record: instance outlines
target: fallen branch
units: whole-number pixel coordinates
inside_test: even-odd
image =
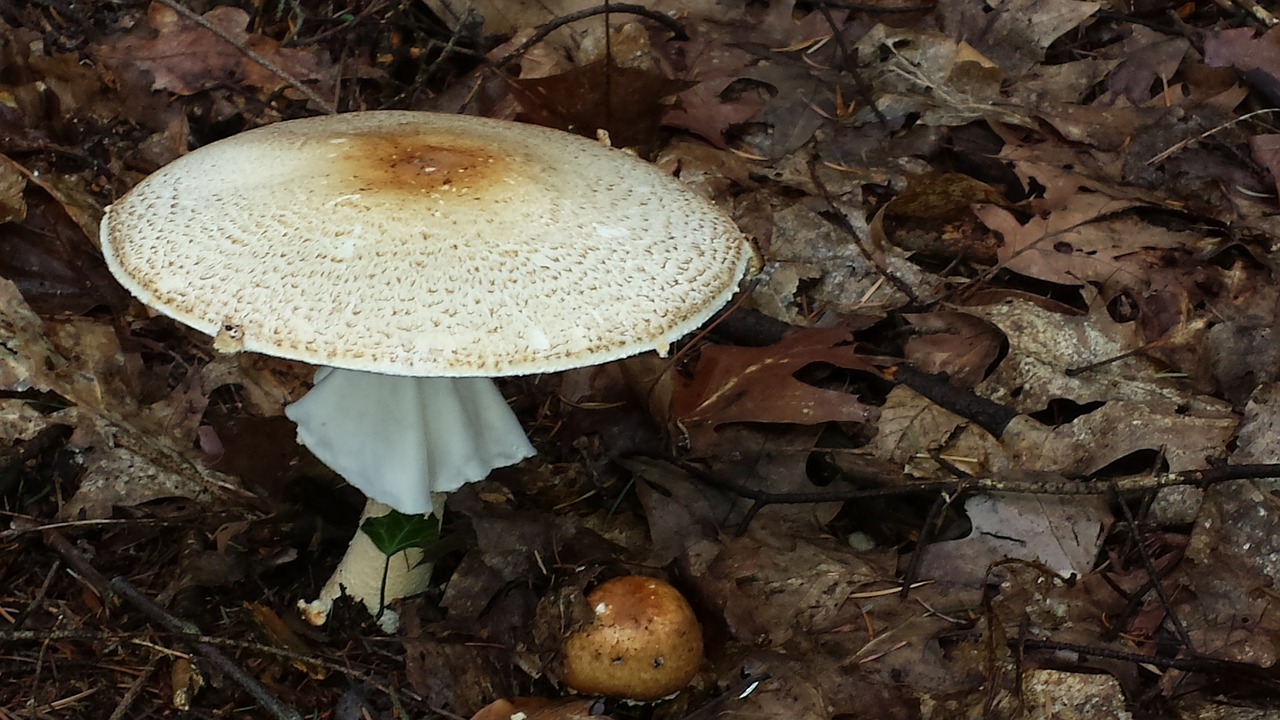
[[[41,534],[46,546],[58,553],[83,582],[106,601],[117,603],[123,599],[165,628],[177,634],[181,641],[191,645],[203,659],[234,680],[248,693],[276,720],[303,720],[298,710],[274,697],[266,687],[243,670],[211,643],[202,641],[197,627],[170,614],[120,576],[107,580],[67,538],[56,530],[44,529]],[[36,523],[26,519],[18,518],[12,522],[18,529],[33,530]]]
[[[1174,486],[1205,487],[1230,480],[1280,478],[1280,464],[1226,465],[1197,470],[1120,478],[1113,481],[1073,480],[1044,473],[1011,474],[1002,477],[970,478],[936,481],[912,481],[903,476],[892,486],[878,488],[785,493],[772,492],[748,486],[719,476],[691,463],[675,458],[666,458],[703,482],[754,502],[735,529],[741,535],[758,512],[769,505],[778,505],[840,502],[928,493],[970,494],[988,492],[1057,495],[1137,494]]]
[[[1022,651],[1049,651],[1059,658],[1065,653],[1074,653],[1081,656],[1117,660],[1132,663],[1137,666],[1145,666],[1201,673],[1225,679],[1237,679],[1242,677],[1267,683],[1273,687],[1280,681],[1280,674],[1276,667],[1263,667],[1246,663],[1198,655],[1187,657],[1161,657],[1118,650],[1112,648],[1029,638],[1009,639],[1008,646],[1022,656]]]

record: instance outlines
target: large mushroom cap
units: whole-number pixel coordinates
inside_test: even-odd
[[[494,376],[547,372],[606,361],[665,346],[708,319],[731,296],[749,261],[750,249],[732,222],[714,206],[650,164],[586,139],[541,127],[474,117],[386,110],[288,121],[246,132],[197,150],[154,173],[109,209],[102,223],[102,248],[111,271],[142,302],[208,335],[234,338],[246,350],[341,368],[411,376]]]

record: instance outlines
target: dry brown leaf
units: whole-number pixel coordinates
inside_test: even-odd
[[[804,641],[817,634],[829,632],[850,622],[860,622],[862,611],[853,595],[864,590],[887,588],[892,580],[893,553],[871,554],[857,553],[831,538],[811,540],[785,533],[775,536],[761,525],[753,525],[746,536],[723,538],[720,542],[706,541],[693,546],[683,560],[695,594],[722,615],[732,636],[741,642],[779,647],[794,639]]]
[[[1270,590],[1280,578],[1280,539],[1276,519],[1280,514],[1280,484],[1273,480],[1241,480],[1215,485],[1208,490],[1187,551],[1188,567],[1183,581],[1192,593],[1180,594],[1176,610],[1199,651],[1212,656],[1264,667],[1274,667],[1280,660],[1280,620],[1272,610],[1275,598]]]
[[[946,372],[952,383],[962,387],[973,387],[982,380],[1002,350],[1006,338],[997,328],[984,320],[967,313],[952,311],[941,311],[932,313],[906,314],[902,317],[911,325],[915,332],[904,345],[904,357],[916,368],[926,373]]]
[[[991,119],[1017,125],[1032,124],[1026,111],[1008,103],[1002,94],[1003,75],[966,44],[940,32],[876,25],[859,40],[856,47],[859,57],[870,66],[865,81],[873,86],[874,107],[861,107],[853,116],[854,123],[862,125],[878,122],[882,118],[895,128],[915,119],[928,126],[957,126],[981,119]]]
[[[927,478],[938,471],[937,463],[929,456],[944,440],[952,439],[946,450],[948,455],[961,455],[971,462],[963,462],[963,468],[972,473],[981,474],[993,467],[988,457],[994,452],[995,443],[985,431],[977,431],[981,439],[989,441],[983,445],[986,452],[976,452],[971,440],[963,453],[957,451],[957,444],[962,440],[953,436],[966,422],[963,418],[942,408],[910,389],[900,385],[892,389],[879,413],[875,435],[866,449],[875,457],[885,459],[902,467],[906,473]]]
[[[1272,84],[1280,79],[1280,27],[1273,28],[1261,36],[1256,36],[1253,29],[1246,27],[1228,28],[1207,32],[1204,39],[1204,61],[1207,65],[1217,67],[1232,67],[1241,72],[1256,71],[1270,77]]]
[[[1009,211],[993,205],[979,206],[975,211],[979,219],[1004,239],[997,253],[1001,264],[1014,272],[1065,285],[1074,285],[1097,279],[1110,279],[1117,273],[1125,270],[1118,259],[1127,254],[1149,247],[1181,247],[1191,244],[1198,236],[1153,227],[1134,219],[1114,216],[1135,204],[1131,201],[1115,199],[1104,195],[1080,193],[1063,208],[1044,217],[1033,217],[1023,224]]]
[[[1150,403],[1159,402],[1172,407],[1187,405],[1191,412],[1212,415],[1230,411],[1227,404],[1209,397],[1191,393],[1175,382],[1159,377],[1159,366],[1139,356],[1126,357],[1079,374],[1068,374],[1065,370],[1084,367],[1128,353],[1143,344],[1140,332],[1132,323],[1120,323],[1110,317],[1095,293],[1085,292],[1090,309],[1086,315],[1076,315],[1050,310],[1024,299],[1012,298],[998,303],[968,306],[965,310],[994,324],[1010,341],[1009,353],[976,391],[983,396],[1026,414],[1044,410],[1054,398],[1067,398],[1080,405],[1094,401],[1125,400]]]
[[[963,505],[972,526],[970,534],[962,539],[936,543],[928,547],[920,576],[960,587],[977,588],[984,584],[991,566],[1009,558],[1032,561],[1064,578],[1074,575],[1080,578],[1092,569],[1102,540],[1111,522],[1107,499],[1102,496],[1066,496],[993,494],[971,497]]]
[[[22,222],[25,218],[27,209],[24,196],[27,180],[25,171],[22,167],[6,156],[0,154],[0,224],[14,222]]]
[[[1143,453],[1152,458],[1158,457],[1167,462],[1171,471],[1178,472],[1204,468],[1225,458],[1227,447],[1238,425],[1238,418],[1224,408],[1215,413],[1186,412],[1176,404],[1157,401],[1137,402],[1114,400],[1067,423],[1051,427],[1023,416],[1010,423],[1001,439],[1010,463],[1015,467],[1059,473],[1076,477],[1088,476],[1118,461]]]
[[[965,0],[946,0],[939,5],[943,29],[954,37],[963,38],[996,63],[1005,73],[1016,77],[1044,60],[1046,49],[1062,35],[1080,26],[1101,7],[1102,3],[1073,0],[1004,0],[996,2],[976,3]]]
[[[593,137],[597,129],[607,130],[612,144],[617,147],[646,146],[655,139],[661,114],[667,109],[661,102],[689,85],[669,78],[650,70],[624,67],[602,60],[547,77],[513,80],[519,100],[527,121]]]
[[[420,632],[420,636],[410,635],[404,638],[404,677],[409,686],[432,706],[469,716],[492,702],[492,698],[513,695],[515,690],[510,661],[511,650],[461,641],[448,642]]]
[[[61,509],[66,517],[108,518],[114,505],[135,505],[155,498],[177,496],[201,499],[216,493],[243,494],[234,481],[193,462],[185,448],[172,437],[155,434],[145,423],[139,424],[131,395],[124,391],[114,373],[101,370],[111,366],[119,346],[93,331],[66,334],[78,324],[65,322],[56,337],[65,340],[97,338],[62,350],[47,336],[44,322],[32,311],[12,283],[0,277],[0,389],[20,392],[32,389],[56,394],[70,402],[72,406],[48,416],[49,422],[61,422],[77,428],[70,444],[84,449],[83,460],[85,468],[77,494]]]
[[[17,284],[23,295],[38,312],[49,315],[85,313],[99,304],[119,310],[129,306],[128,295],[112,278],[91,243],[86,241],[82,223],[90,223],[91,238],[96,237],[100,208],[79,203],[89,199],[84,184],[68,181],[75,189],[75,198],[63,197],[40,189],[54,186],[54,175],[36,177],[23,170],[28,180],[24,197],[25,215],[22,223],[11,223],[5,226],[4,251],[0,253],[0,275]],[[86,211],[79,218],[72,214],[78,210]]]
[[[703,349],[692,377],[677,384],[671,399],[671,416],[694,452],[705,452],[714,446],[716,428],[727,423],[779,423],[811,425],[829,422],[865,422],[874,415],[874,410],[846,392],[823,389],[796,379],[795,375],[809,365],[821,363],[878,376],[878,371],[848,344],[849,333],[842,329],[810,329],[795,331],[777,345],[761,348],[711,346]]]
[[[1278,193],[1280,193],[1280,134],[1257,135],[1251,139],[1250,144],[1255,161],[1261,166],[1267,169]]]
[[[287,84],[279,76],[248,58],[233,46],[207,30],[181,17],[168,7],[155,3],[148,9],[147,26],[110,39],[92,49],[98,58],[119,72],[123,69],[136,69],[148,72],[153,76],[152,88],[187,95],[229,84],[241,84],[267,92],[276,91]],[[319,49],[282,48],[276,40],[246,32],[250,17],[242,10],[229,6],[219,6],[205,14],[205,20],[301,81],[325,83],[330,81],[331,66]]]
[[[717,525],[726,521],[734,507],[741,504],[741,499],[692,478],[681,468],[666,462],[649,458],[638,457],[618,460],[620,464],[636,476],[635,492],[644,508],[652,541],[648,559],[654,566],[664,566],[698,541],[714,537]]]
[[[1181,65],[1186,54],[1191,45],[1190,41],[1181,37],[1172,37],[1153,29],[1135,25],[1128,38],[1105,49],[1108,57],[1120,58],[1120,63],[1106,81],[1107,92],[1098,99],[1099,104],[1112,105],[1122,102],[1137,106],[1146,104],[1153,99],[1153,88],[1167,88],[1170,80]]]
[[[731,97],[723,97],[724,90],[738,78],[723,77],[700,82],[694,87],[679,94],[678,102],[663,117],[663,124],[670,127],[684,129],[721,148],[729,148],[726,138],[727,131],[752,119],[762,111],[767,101],[757,90],[747,90],[736,93]]]

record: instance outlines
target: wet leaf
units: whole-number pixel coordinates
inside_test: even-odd
[[[410,515],[393,510],[386,515],[368,518],[361,524],[361,531],[365,533],[382,553],[389,557],[408,549],[413,548],[429,551],[439,539],[439,520],[434,516]]]

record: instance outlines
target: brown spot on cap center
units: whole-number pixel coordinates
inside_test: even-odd
[[[418,132],[411,136],[392,132],[354,134],[329,140],[336,152],[328,174],[332,181],[354,192],[368,192],[425,195],[440,193],[482,193],[492,187],[509,185],[513,178],[511,163],[482,145],[444,136],[432,137]]]

